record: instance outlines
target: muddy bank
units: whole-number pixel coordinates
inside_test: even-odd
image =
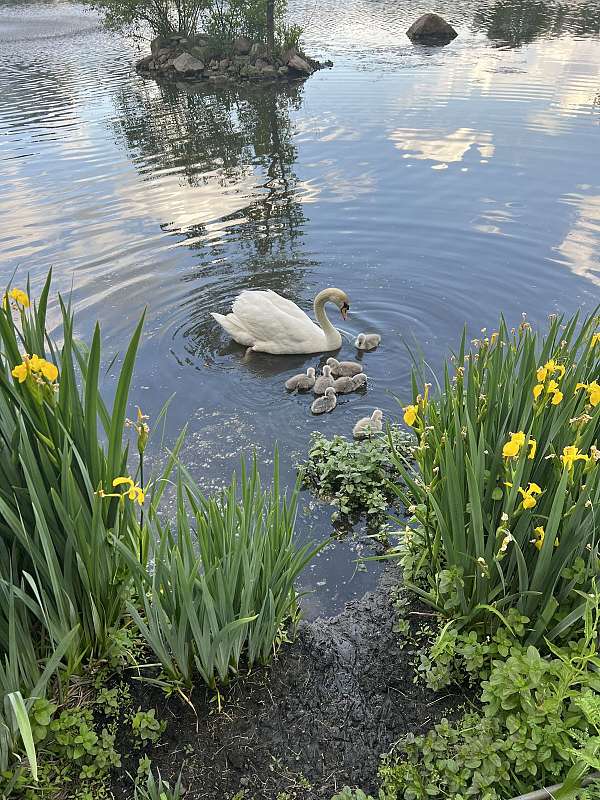
[[[240,681],[224,693],[222,713],[216,713],[215,703],[205,691],[198,691],[193,698],[198,717],[180,701],[136,683],[134,701],[145,707],[154,706],[169,725],[158,743],[148,754],[164,777],[176,777],[183,763],[187,799],[222,800],[245,788],[247,798],[274,800],[280,791],[305,800],[328,797],[346,783],[374,789],[380,753],[387,751],[392,743],[408,731],[421,732],[461,703],[463,695],[435,695],[413,683],[414,644],[402,644],[394,629],[395,613],[390,593],[398,577],[388,569],[376,590],[349,604],[339,616],[301,624],[295,642],[284,646],[274,664]],[[114,789],[116,798],[131,798],[131,782],[123,777],[126,768],[134,775],[140,753],[136,752],[129,763],[125,757],[123,774]],[[422,616],[410,616],[414,628],[424,620]]]

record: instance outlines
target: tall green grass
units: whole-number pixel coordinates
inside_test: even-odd
[[[143,539],[148,533],[140,527],[133,505],[114,497],[101,497],[101,489],[111,486],[114,477],[127,471],[128,447],[122,443],[126,406],[143,321],[137,326],[119,372],[114,402],[109,409],[100,395],[100,332],[97,326],[88,351],[75,341],[72,309],[60,299],[62,319],[62,345],[58,348],[46,331],[46,314],[51,281],[50,272],[37,302],[29,303],[30,290],[14,292],[21,302],[8,298],[0,308],[0,692],[4,700],[0,712],[0,772],[6,769],[21,741],[34,777],[36,773],[35,752],[26,713],[34,699],[56,688],[88,659],[105,657],[113,645],[112,634],[121,624],[132,589],[131,576],[117,541],[132,553],[144,553]]]
[[[52,628],[55,640],[60,640],[75,627],[78,632],[67,654],[71,671],[83,658],[104,656],[111,645],[111,632],[120,624],[131,583],[121,551],[111,544],[118,540],[134,553],[144,553],[146,531],[139,527],[134,506],[115,497],[100,497],[99,490],[111,488],[114,477],[127,473],[128,448],[122,441],[130,384],[143,322],[138,323],[122,362],[112,409],[104,405],[99,388],[101,354],[99,326],[95,330],[89,351],[75,342],[72,310],[60,300],[63,343],[59,349],[46,332],[46,312],[51,280],[50,273],[38,301],[16,311],[9,302],[0,312],[0,543],[5,581],[11,574],[18,585],[25,576],[29,594],[35,596],[46,615],[45,624]],[[57,379],[51,382],[33,372],[21,383],[11,374],[22,363],[25,354],[45,359],[56,367]]]
[[[319,548],[296,544],[294,537],[298,492],[297,485],[288,499],[279,487],[279,465],[276,457],[273,484],[263,490],[255,459],[248,470],[243,462],[239,482],[234,475],[228,488],[216,497],[208,498],[185,471],[179,472],[176,523],[174,527],[155,518],[149,553],[154,566],[150,574],[130,559],[131,570],[136,573],[137,593],[143,604],[142,613],[131,603],[129,609],[147,643],[160,663],[165,677],[188,688],[192,686],[196,672],[210,688],[227,681],[239,670],[242,659],[248,667],[269,661],[286,620],[296,614],[297,602],[294,582]]]
[[[405,420],[420,437],[414,452],[416,470],[397,452],[395,462],[405,482],[396,489],[412,516],[400,550],[415,577],[414,590],[441,612],[470,625],[484,622],[514,606],[531,620],[529,639],[534,644],[544,635],[553,640],[581,623],[585,603],[577,590],[586,591],[599,570],[596,513],[600,500],[600,470],[596,446],[600,429],[600,387],[597,393],[594,382],[600,375],[600,346],[595,315],[580,321],[578,317],[552,319],[545,334],[534,332],[526,322],[511,331],[502,319],[497,332],[468,346],[464,334],[452,364],[446,366],[440,390],[430,398],[420,368],[413,373],[413,402],[404,408]],[[580,456],[574,463],[568,457],[575,452]]]
[[[0,774],[22,756],[36,780],[37,758],[28,714],[35,699],[60,692],[68,680],[91,662],[111,658],[119,629],[133,619],[162,666],[164,678],[190,688],[197,677],[212,687],[229,679],[244,664],[266,663],[283,633],[284,623],[298,610],[294,582],[317,548],[296,545],[294,539],[298,486],[287,499],[279,484],[277,463],[272,488],[262,489],[255,460],[219,497],[206,498],[178,460],[185,433],[181,433],[161,474],[143,486],[143,455],[149,431],[140,412],[133,427],[137,434],[137,453],[132,460],[124,434],[131,382],[144,319],[140,319],[117,369],[114,359],[109,368],[117,374],[113,403],[106,404],[100,391],[101,335],[97,324],[89,348],[76,341],[72,308],[59,297],[62,326],[60,347],[48,334],[46,317],[51,281],[50,272],[38,300],[29,302],[30,290],[8,290],[0,310],[0,696]],[[177,465],[177,511],[173,526],[158,515],[162,494]]]

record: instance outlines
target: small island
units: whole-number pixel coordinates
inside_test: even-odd
[[[139,74],[157,79],[226,82],[267,81],[296,81],[305,79],[321,68],[334,66],[330,61],[322,62],[308,56],[303,50],[300,41],[303,32],[300,26],[289,21],[286,0],[259,0],[249,3],[206,4],[203,0],[138,0],[124,3],[120,0],[87,0],[88,4],[100,14],[107,28],[129,33],[137,39],[150,40],[150,53],[137,62],[136,69]]]
[[[188,36],[176,33],[165,36],[157,36],[151,43],[151,53],[137,62],[136,69],[141,75],[174,80],[186,79],[220,81],[279,80],[303,80],[319,69],[332,66],[331,62],[320,62],[307,56],[297,46],[269,48],[267,42],[253,41],[247,36],[238,36],[233,41],[225,42],[216,37],[201,33]]]

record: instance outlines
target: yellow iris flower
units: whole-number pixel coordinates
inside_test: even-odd
[[[600,340],[600,332],[596,332],[592,337],[591,342],[591,347],[593,348]]]
[[[24,354],[22,363],[13,368],[11,375],[17,379],[19,383],[23,383],[31,373],[38,373],[52,383],[58,379],[58,369],[55,364],[45,360],[34,354],[30,357]]]
[[[576,461],[581,460],[585,462],[589,461],[589,456],[580,452],[576,446],[567,446],[563,448],[563,453],[560,458],[564,466],[568,469],[572,469]]]
[[[529,509],[534,507],[537,503],[534,495],[543,493],[541,487],[535,483],[530,482],[526,490],[519,486],[518,491],[522,497],[522,505],[524,509]],[[509,487],[514,486],[509,481],[504,484]]]
[[[545,535],[545,531],[543,526],[539,526],[534,529],[535,538],[530,541],[536,545],[534,546],[540,551],[544,543]],[[555,538],[554,547],[556,547],[560,544],[558,538]]]
[[[29,363],[25,361],[14,368],[11,373],[13,377],[18,379],[19,383],[23,383],[26,379],[30,372]]]
[[[542,492],[541,488],[535,483],[530,483],[526,490],[520,487],[519,486],[518,492],[523,496],[522,505],[524,509],[528,509],[532,508],[536,505],[535,494],[541,494]]]
[[[531,460],[535,458],[535,456],[537,448],[537,443],[535,439],[529,439],[528,443],[530,450],[527,458]]]
[[[3,303],[5,309],[8,305],[8,299],[14,300],[17,305],[26,308],[30,306],[30,301],[28,296],[26,292],[22,290],[18,289],[12,289],[5,295]]]
[[[600,402],[600,386],[595,380],[589,384],[577,383],[574,391],[578,391],[584,389],[588,392],[590,404],[595,408]]]
[[[417,405],[409,405],[403,409],[404,413],[403,418],[405,423],[410,426],[413,426],[416,420],[419,410]]]
[[[507,458],[511,458],[517,456],[519,452],[520,447],[516,441],[512,438],[503,446],[503,457]]]
[[[120,486],[126,486],[126,493],[120,496],[126,496],[131,500],[137,502],[140,506],[143,505],[145,498],[145,494],[141,487],[137,486],[130,477],[120,476],[113,480],[113,488],[116,488]]]
[[[564,377],[566,370],[565,366],[556,362],[553,358],[544,365],[536,370],[536,375],[538,383],[534,386],[533,391],[534,400],[538,400],[543,391],[546,380],[552,376],[557,375],[559,381]],[[563,399],[563,394],[560,390],[558,381],[554,379],[550,379],[546,388],[547,394],[552,396],[551,404],[558,405]]]
[[[515,433],[511,433],[509,441],[504,444],[502,453],[504,458],[513,458],[519,455],[521,447],[525,446],[526,437],[524,432],[522,431]],[[533,459],[536,451],[537,445],[535,439],[530,439],[526,442],[530,448],[528,458]]]

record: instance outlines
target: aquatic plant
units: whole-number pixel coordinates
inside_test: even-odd
[[[35,745],[44,738],[43,752],[60,766],[61,758],[79,759],[64,753],[67,742],[87,753],[81,779],[96,780],[117,764],[113,733],[94,732],[86,720],[72,724],[86,729],[80,742],[62,729],[73,715],[52,721],[50,696],[61,696],[72,676],[99,659],[115,665],[133,643],[126,627],[133,619],[163,666],[164,676],[190,687],[198,675],[212,688],[238,671],[242,657],[249,666],[267,661],[285,635],[284,623],[298,611],[294,580],[319,548],[294,544],[298,486],[288,499],[280,489],[277,457],[272,488],[262,489],[255,460],[219,497],[206,498],[178,460],[184,432],[178,438],[161,475],[144,482],[143,465],[150,429],[140,409],[133,423],[125,417],[143,318],[137,325],[122,362],[111,408],[104,403],[100,390],[100,328],[96,326],[89,350],[75,340],[73,312],[61,299],[63,345],[56,347],[46,328],[46,312],[51,281],[50,273],[38,300],[30,300],[30,290],[8,289],[0,314],[0,690],[4,699],[0,712],[0,785],[5,797],[40,773]],[[174,531],[157,516],[163,490],[177,463],[177,517]],[[131,730],[141,742],[156,740],[165,725],[150,711],[140,711],[132,717]],[[136,436],[138,467],[131,470],[124,432],[128,424]],[[57,778],[50,766],[42,773],[45,781]],[[150,558],[155,566],[151,575],[147,570]],[[19,768],[12,762],[25,755]]]
[[[87,656],[104,656],[111,647],[112,632],[120,623],[130,585],[121,551],[113,543],[120,540],[130,551],[144,558],[146,531],[140,526],[134,504],[122,502],[120,493],[105,494],[104,487],[112,487],[114,480],[127,472],[128,448],[122,440],[129,390],[143,319],[137,326],[123,360],[111,409],[107,408],[98,389],[101,357],[100,330],[97,325],[88,351],[75,341],[72,310],[60,300],[63,326],[63,345],[58,349],[46,331],[46,311],[51,279],[50,272],[38,301],[25,304],[7,302],[0,313],[0,449],[2,464],[0,471],[0,513],[3,519],[0,537],[0,575],[38,603],[40,622],[51,630],[50,639],[58,642],[72,629],[78,630],[67,653],[71,670]]]
[[[370,524],[380,522],[385,516],[391,503],[395,499],[394,482],[398,477],[392,454],[402,452],[408,457],[410,447],[416,443],[413,435],[401,430],[398,426],[391,426],[390,431],[391,442],[385,435],[362,441],[351,441],[342,436],[335,436],[329,439],[317,431],[312,434],[307,462],[299,467],[299,475],[304,485],[315,490],[319,497],[329,500],[338,510],[336,515],[351,519],[365,513]]]
[[[197,674],[210,687],[227,682],[232,673],[238,673],[242,656],[248,667],[268,661],[284,634],[283,627],[286,620],[296,615],[297,603],[294,581],[319,549],[308,544],[298,546],[294,539],[298,486],[287,499],[280,489],[278,459],[276,455],[273,484],[268,490],[262,488],[255,458],[248,471],[243,461],[239,481],[234,473],[228,488],[219,496],[208,499],[184,469],[179,471],[175,527],[154,518],[149,552],[155,566],[151,575],[128,554],[129,565],[136,581],[138,602],[143,605],[143,613],[131,602],[129,610],[142,635],[160,663],[165,679],[178,686],[191,687]]]
[[[502,619],[502,613],[512,606],[533,621],[526,640],[532,645],[545,637],[554,640],[581,624],[585,602],[574,589],[586,591],[599,569],[595,509],[600,501],[600,451],[595,447],[600,431],[600,392],[596,381],[600,374],[598,319],[594,314],[580,322],[578,315],[568,320],[554,316],[545,335],[535,333],[525,319],[517,329],[509,330],[502,318],[497,332],[473,342],[469,351],[464,333],[457,354],[445,368],[443,383],[432,397],[419,369],[413,373],[413,401],[404,407],[404,421],[420,438],[414,453],[417,468],[410,467],[401,451],[395,453],[394,462],[405,483],[398,483],[394,489],[412,516],[396,552],[411,567],[414,590],[440,612],[466,626]]]

